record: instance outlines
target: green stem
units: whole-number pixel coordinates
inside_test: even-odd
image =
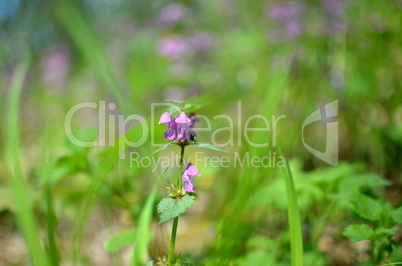
[[[371,257],[371,261],[373,266],[377,265],[376,264],[375,249],[375,241],[371,241],[371,254],[372,252]]]
[[[168,258],[168,262],[167,260],[168,265],[172,265],[172,261],[174,253],[175,244],[176,236],[177,229],[179,216],[178,216],[174,218],[172,229],[172,233],[171,238],[169,251]]]
[[[176,236],[177,229],[179,216],[178,216],[174,218],[174,219],[172,227],[172,231],[170,245],[168,256],[167,264],[170,265],[172,265],[172,260],[173,260],[175,244]],[[181,192],[182,188],[182,174],[184,166],[184,155],[185,145],[180,145],[181,149],[180,162],[180,170],[178,178],[178,188]]]
[[[186,146],[184,145],[180,145],[181,150],[180,161],[180,167],[181,171],[179,172],[178,181],[178,187],[181,191],[182,189],[182,175],[184,164],[183,165],[184,157],[184,151]]]

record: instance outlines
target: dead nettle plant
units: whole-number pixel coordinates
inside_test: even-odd
[[[201,174],[192,162],[184,163],[185,149],[190,145],[200,148],[223,152],[226,152],[213,145],[196,140],[197,133],[195,131],[195,126],[199,121],[196,114],[193,112],[194,108],[188,101],[193,97],[183,101],[168,100],[173,106],[169,111],[162,114],[159,120],[158,124],[165,124],[167,129],[164,135],[165,140],[170,140],[167,144],[153,153],[152,155],[160,151],[165,149],[173,144],[180,148],[179,174],[175,183],[169,183],[167,190],[167,197],[163,198],[157,206],[157,210],[160,216],[160,224],[167,222],[173,219],[172,230],[168,255],[169,256],[158,259],[158,265],[181,265],[180,259],[174,260],[174,251],[179,218],[194,202],[198,196],[195,192],[195,177],[201,176]]]

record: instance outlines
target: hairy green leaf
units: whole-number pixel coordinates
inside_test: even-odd
[[[185,212],[187,208],[191,207],[194,202],[195,197],[188,194],[186,194],[186,195],[179,199],[175,199],[171,198],[168,197],[161,200],[157,207],[157,209],[160,215],[160,224],[168,221],[176,217]]]

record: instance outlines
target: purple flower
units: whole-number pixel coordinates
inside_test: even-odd
[[[182,175],[183,185],[186,192],[194,192],[194,186],[193,182],[194,176],[199,176],[201,175],[198,171],[196,167],[190,163],[188,163],[184,169]]]
[[[330,14],[335,15],[344,15],[345,13],[345,4],[344,0],[323,0],[322,3],[323,8]]]
[[[158,124],[171,122],[172,120],[172,119],[169,114],[170,113],[166,112],[164,113],[163,113],[158,123]]]
[[[303,18],[304,12],[304,8],[302,4],[297,2],[289,1],[287,2],[277,3],[268,5],[268,9],[267,14],[268,18],[275,24],[275,29],[271,30],[273,37],[278,41],[288,40],[292,40],[298,37],[303,33],[304,25]]]
[[[157,48],[157,52],[162,56],[172,58],[180,58],[180,57],[188,54],[191,53],[191,48],[183,37],[176,35],[175,35],[164,38],[158,42]]]
[[[177,131],[177,125],[173,118],[170,116],[168,112],[164,112],[166,113],[163,113],[158,123],[158,124],[165,123],[167,127],[167,132],[164,133],[164,138],[172,140],[175,139]]]
[[[327,31],[329,35],[335,36],[341,34],[342,34],[347,30],[346,15],[346,2],[343,0],[323,0],[322,3],[323,8],[325,11],[327,18]]]
[[[175,118],[175,122],[177,123],[177,138],[181,139],[179,138],[187,139],[187,133],[189,129],[189,125],[191,121],[185,114],[183,111],[179,116]]]
[[[214,44],[214,38],[209,33],[205,32],[198,32],[194,34],[189,38],[189,42],[195,51],[201,52],[210,50],[213,48]]]
[[[275,22],[282,24],[286,24],[287,22],[297,20],[301,17],[302,13],[302,7],[300,3],[294,2],[288,1],[290,2],[285,2],[274,4],[270,6],[269,7],[268,14],[267,14],[269,18]]]
[[[173,3],[166,6],[161,10],[160,17],[159,19],[162,24],[166,26],[169,26],[173,24],[182,20],[185,15],[186,11],[186,7],[181,4],[175,3]]]
[[[158,124],[162,124],[162,123],[166,124],[167,128],[167,133],[166,131],[163,138],[172,140],[177,139],[183,139],[187,140],[194,141],[196,134],[194,130],[194,126],[198,121],[198,119],[194,113],[190,114],[190,118],[186,116],[185,112],[182,112],[179,116],[171,117],[168,112],[162,114]]]

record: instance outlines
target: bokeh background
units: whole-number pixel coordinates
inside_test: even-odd
[[[233,117],[236,127],[245,125],[237,116],[237,105],[241,100],[243,119],[255,114],[286,116],[278,125],[276,138],[291,166],[297,190],[302,222],[305,265],[360,265],[370,258],[370,243],[364,241],[354,244],[341,234],[348,224],[361,222],[343,196],[352,192],[364,193],[395,208],[401,205],[402,133],[402,1],[317,0],[313,1],[257,1],[224,0],[220,1],[66,0],[0,0],[0,122],[0,146],[4,147],[0,156],[0,265],[30,265],[35,252],[43,252],[52,264],[71,265],[127,265],[133,253],[133,241],[141,212],[154,183],[163,168],[130,167],[129,159],[119,160],[114,147],[79,148],[67,141],[64,129],[65,115],[77,103],[103,101],[117,104],[114,110],[106,110],[107,116],[139,114],[151,122],[151,104],[168,99],[182,100],[197,94],[191,102],[200,114],[210,117],[223,114]],[[184,261],[214,265],[290,265],[290,243],[283,169],[242,167],[220,168],[199,166],[202,177],[196,179],[198,198],[195,205],[180,219],[176,250]],[[304,119],[317,109],[337,99],[339,106],[339,165],[331,166],[313,156],[302,146],[301,131]],[[98,138],[98,109],[85,109],[73,118],[73,132],[82,139],[94,140]],[[153,235],[147,259],[154,260],[166,254],[170,235],[170,223],[158,225],[158,215],[153,207],[152,231]],[[323,152],[326,142],[326,125],[318,122],[307,130],[305,141]],[[105,137],[114,132],[133,140],[139,137],[138,125],[112,123],[107,119]],[[243,141],[243,145],[222,147],[228,151],[261,156],[276,151],[276,147],[254,148]],[[401,233],[393,237],[394,244],[382,262],[401,261]],[[149,137],[143,146],[130,150],[146,156],[154,150]],[[273,135],[259,132],[251,136],[258,144],[271,140]],[[156,126],[155,140],[163,144],[163,126]],[[228,126],[226,121],[212,120],[213,130]],[[210,133],[202,131],[197,138],[210,142]],[[167,172],[167,179],[175,179],[178,170],[173,168]],[[157,199],[164,197],[167,192],[162,188],[157,191]],[[154,156],[179,151],[176,146]],[[224,142],[227,138],[224,131],[216,136]],[[221,155],[206,150],[207,155]],[[234,137],[245,138],[236,131]],[[196,151],[190,147],[187,156]],[[167,111],[159,108],[157,114]]]

